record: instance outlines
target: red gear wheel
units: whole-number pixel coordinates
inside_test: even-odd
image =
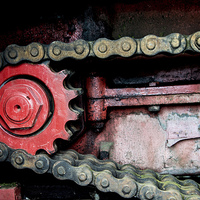
[[[0,83],[0,141],[6,144],[13,149],[24,149],[29,153],[34,155],[38,149],[45,149],[50,154],[56,152],[53,144],[56,139],[59,138],[66,140],[70,139],[70,134],[66,129],[66,122],[70,120],[78,120],[78,114],[69,109],[69,102],[78,95],[77,91],[68,89],[64,87],[63,81],[69,74],[64,70],[57,73],[51,71],[47,65],[43,64],[30,64],[27,63],[16,66],[6,66],[0,73],[1,76]]]

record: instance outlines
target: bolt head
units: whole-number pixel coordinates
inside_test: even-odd
[[[0,114],[4,121],[10,129],[16,129],[29,128],[33,127],[37,117],[42,107],[43,106],[42,101],[39,95],[35,89],[25,84],[16,84],[13,86],[12,84],[7,86],[7,84],[5,84],[6,88],[4,90],[4,86],[1,88],[3,91],[2,97],[0,101]]]

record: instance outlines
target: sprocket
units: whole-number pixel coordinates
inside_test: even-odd
[[[36,64],[24,63],[17,66],[6,66],[0,73],[1,76],[0,83],[0,134],[1,142],[7,144],[10,148],[17,149],[23,149],[33,155],[42,148],[50,154],[55,152],[54,141],[58,138],[69,140],[71,133],[66,127],[66,123],[71,120],[77,120],[79,116],[79,113],[70,108],[70,101],[78,96],[79,92],[72,88],[68,88],[64,85],[64,81],[70,74],[70,72],[65,70],[58,72],[53,72],[46,64]]]

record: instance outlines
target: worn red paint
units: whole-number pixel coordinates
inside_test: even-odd
[[[186,85],[169,86],[157,87],[133,88],[109,89],[106,85],[105,79],[102,77],[89,77],[87,80],[87,96],[89,100],[88,103],[88,121],[100,121],[106,119],[107,108],[110,107],[133,106],[139,106],[162,105],[179,104],[190,103],[196,103],[200,102],[200,84]]]
[[[48,97],[40,86],[33,81],[25,79],[16,79],[6,84],[1,88],[0,93],[1,98],[0,103],[3,106],[0,106],[0,114],[4,121],[10,129],[17,129],[30,128],[35,127],[31,130],[33,132],[39,129],[44,123],[46,121],[49,114],[49,106]],[[15,134],[23,135],[30,134],[30,132],[14,131]]]
[[[17,186],[11,187],[1,187],[1,184],[0,187],[0,200],[22,200],[21,193],[21,188]]]
[[[35,154],[37,150],[42,149],[46,150],[49,154],[55,152],[55,149],[53,145],[54,141],[58,138],[68,140],[71,134],[65,128],[67,120],[77,120],[77,114],[69,109],[69,101],[77,96],[76,92],[73,90],[66,90],[63,85],[63,81],[68,75],[64,70],[57,73],[51,71],[48,66],[41,64],[32,65],[32,64],[25,63],[14,67],[8,66],[1,71],[0,87],[0,93],[2,96],[0,107],[0,122],[2,126],[0,128],[0,137],[2,142],[14,149],[20,149],[22,148],[31,154]],[[25,125],[20,124],[20,119],[25,124],[27,119],[26,129],[22,128]],[[24,103],[26,104],[21,104],[22,98]],[[33,112],[31,116],[29,117],[29,113]],[[16,98],[14,102],[12,98]],[[10,103],[9,107],[6,106]]]

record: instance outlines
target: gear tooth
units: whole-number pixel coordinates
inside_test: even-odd
[[[49,142],[47,143],[46,143],[44,147],[41,149],[44,149],[48,154],[52,154],[56,152],[57,149],[54,143],[55,142]]]
[[[83,122],[78,118],[82,115],[83,110],[76,105],[76,102],[79,106],[80,99],[77,97],[82,93],[82,89],[73,87],[70,82],[70,78],[72,73],[66,70],[58,72],[51,71],[49,67],[43,64],[36,64],[34,65],[27,63],[21,64],[16,67],[9,70],[9,76],[7,75],[7,71],[3,70],[1,73],[5,79],[3,82],[7,80],[8,78],[17,76],[16,72],[22,74],[26,74],[27,76],[34,77],[46,85],[43,86],[48,89],[46,91],[49,98],[48,100],[53,103],[52,109],[49,114],[50,124],[48,120],[43,129],[36,134],[35,132],[24,140],[24,138],[16,136],[14,141],[12,135],[8,135],[8,137],[4,137],[0,140],[13,149],[22,149],[31,154],[34,155],[39,151],[44,150],[49,154],[55,153],[56,149],[54,145],[54,141],[59,138],[65,140],[69,140],[70,136],[78,131],[82,130]],[[5,131],[2,129],[0,133],[4,134]],[[38,72],[41,71],[41,73]]]
[[[74,110],[70,110],[71,119],[69,117],[69,120],[77,120],[79,117],[79,115],[80,113]]]

